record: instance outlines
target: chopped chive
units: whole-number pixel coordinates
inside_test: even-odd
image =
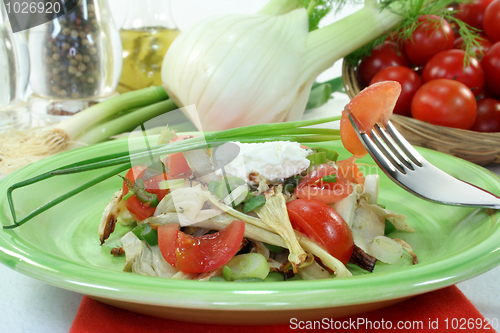
[[[395,231],[396,231],[396,227],[387,219],[385,219],[385,226],[384,235],[388,235]]]
[[[327,162],[326,157],[326,153],[324,152],[319,152],[307,156],[307,159],[311,162],[310,165],[311,166],[315,166],[326,163]]]
[[[263,195],[259,195],[254,197],[248,201],[244,203],[243,208],[243,213],[247,213],[251,211],[253,211],[262,206],[265,205],[266,201],[265,196]]]
[[[158,239],[157,230],[152,228],[150,224],[149,223],[145,223],[135,227],[132,231],[139,239],[147,242],[150,246],[154,246],[158,245]]]
[[[210,277],[209,280],[210,281],[223,282],[227,282],[227,280],[220,276],[212,276],[214,277]]]
[[[302,179],[302,176],[300,175],[296,175],[286,179],[283,186],[283,190],[284,192],[286,191],[290,193],[293,193],[295,189],[298,185]]]
[[[335,183],[337,182],[337,178],[336,174],[330,174],[332,175],[327,175],[321,178],[322,181],[325,182],[331,183]]]
[[[122,197],[122,200],[126,201],[127,200],[135,194],[133,191],[129,190],[129,191],[126,195]]]
[[[264,282],[264,279],[258,278],[246,277],[248,278],[244,278],[238,279],[233,280],[233,282]]]
[[[337,161],[337,160],[339,156],[338,152],[337,152],[333,150],[321,147],[313,148],[318,152],[324,152],[326,155],[326,159],[332,161]]]
[[[263,244],[270,250],[268,251],[275,253],[279,253],[283,251],[284,249],[284,248],[274,245],[266,243]]]

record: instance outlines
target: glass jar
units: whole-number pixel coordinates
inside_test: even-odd
[[[114,93],[117,85],[122,65],[121,52],[121,44],[118,30],[114,23],[106,0],[80,0],[74,9],[50,22],[30,29],[29,36],[29,48],[31,56],[31,74],[30,81],[34,94],[40,97],[51,99],[95,99],[109,96]]]
[[[128,14],[120,31],[120,35],[123,49],[123,67],[117,91],[124,92],[148,87],[153,85],[158,86],[162,84],[161,75],[161,66],[165,55],[172,42],[180,32],[177,28],[170,14],[170,0],[144,0],[142,1],[132,0],[129,4]]]

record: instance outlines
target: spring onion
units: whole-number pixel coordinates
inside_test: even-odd
[[[218,198],[223,199],[240,186],[242,186],[246,185],[246,183],[243,179],[236,177],[225,177],[220,181],[216,183],[218,183],[215,188],[214,193]],[[246,192],[245,195],[246,197]]]
[[[130,168],[132,161],[139,162],[143,161],[147,162],[152,156],[156,156],[205,148],[209,145],[215,147],[230,141],[249,142],[266,142],[276,140],[304,142],[321,142],[339,139],[338,130],[326,129],[311,129],[313,134],[308,135],[300,129],[307,130],[308,126],[341,120],[339,116],[334,116],[320,119],[271,124],[254,125],[205,134],[205,135],[163,145],[152,148],[148,151],[131,152],[125,151],[81,161],[52,170],[10,186],[6,193],[12,217],[13,224],[2,228],[11,229],[19,226],[45,211],[82,191],[91,187]],[[76,173],[103,168],[117,166],[116,168],[112,169],[39,207],[18,221],[12,195],[14,190],[60,175]],[[273,134],[274,131],[281,134]]]
[[[295,175],[286,179],[283,186],[283,190],[290,193],[293,193],[295,188],[297,187],[302,178],[303,177],[299,175]]]
[[[151,207],[156,207],[159,202],[157,195],[153,193],[146,192],[143,179],[138,179],[133,183],[125,177],[124,179],[125,183],[129,189],[129,193],[122,199],[127,200],[130,196],[135,195],[142,203],[147,204]]]
[[[253,211],[254,211],[258,208],[262,207],[265,204],[266,200],[264,196],[265,195],[260,195],[256,196],[251,198],[251,199],[244,203],[242,211],[244,212],[242,213],[247,213]]]
[[[265,279],[270,272],[270,268],[268,263],[264,256],[258,253],[248,253],[246,254],[236,255],[224,266],[223,271],[224,278],[229,281],[239,280],[248,278],[252,278]]]
[[[307,158],[310,162],[310,167],[314,167],[327,162],[326,155],[326,153],[324,152],[317,152],[319,153],[314,153],[310,155],[307,156]]]
[[[136,237],[147,242],[150,246],[153,246],[158,245],[158,239],[157,230],[152,228],[150,224],[149,223],[146,223],[139,225],[132,229],[132,231]]]
[[[279,253],[283,251],[284,249],[284,248],[270,244],[266,243],[264,243],[266,247],[267,247],[269,251],[275,253]]]
[[[371,243],[370,248],[370,254],[375,257],[379,260],[386,263],[390,264],[394,264],[398,263],[401,258],[403,254],[403,249],[401,244],[388,237],[384,236],[378,236],[373,239],[372,245]]]
[[[336,174],[331,174],[333,175],[328,175],[321,178],[322,181],[324,182],[331,183],[335,183],[337,182],[337,178]]]
[[[384,235],[388,235],[395,231],[396,231],[396,229],[395,227],[389,220],[385,219],[385,224]]]
[[[152,87],[127,93],[109,99],[86,109],[63,121],[51,128],[41,128],[18,131],[12,130],[0,135],[0,174],[6,174],[22,166],[51,155],[64,151],[74,144],[85,145],[92,144],[121,133],[125,130],[136,127],[151,117],[171,110],[176,107],[172,101],[162,104],[155,104],[168,99],[167,95],[162,87]],[[121,120],[113,118],[116,114],[122,114],[125,118]],[[150,107],[144,113],[142,107]],[[135,111],[128,113],[126,111],[135,109]],[[103,126],[105,122],[110,122],[107,126]]]
[[[317,147],[313,149],[317,152],[324,152],[326,155],[326,159],[332,161],[337,161],[339,155],[338,152],[337,152],[333,150],[321,147]]]
[[[173,189],[181,187],[185,186],[184,185],[184,179],[174,179],[170,180],[163,180],[158,183],[158,188],[162,190]]]

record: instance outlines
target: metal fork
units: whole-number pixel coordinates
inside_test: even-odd
[[[357,120],[349,113],[349,118],[358,136],[368,152],[385,174],[397,184],[411,193],[421,198],[431,201],[449,205],[455,205],[497,209],[500,209],[500,197],[476,186],[458,179],[441,170],[423,158],[397,130],[389,120],[385,130],[377,123],[369,134],[360,133]]]

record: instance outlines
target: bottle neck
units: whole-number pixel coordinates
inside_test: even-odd
[[[171,10],[170,0],[128,0],[128,14],[122,26],[122,29],[137,29],[151,27],[162,27],[170,29],[175,29],[176,25],[172,17]]]

